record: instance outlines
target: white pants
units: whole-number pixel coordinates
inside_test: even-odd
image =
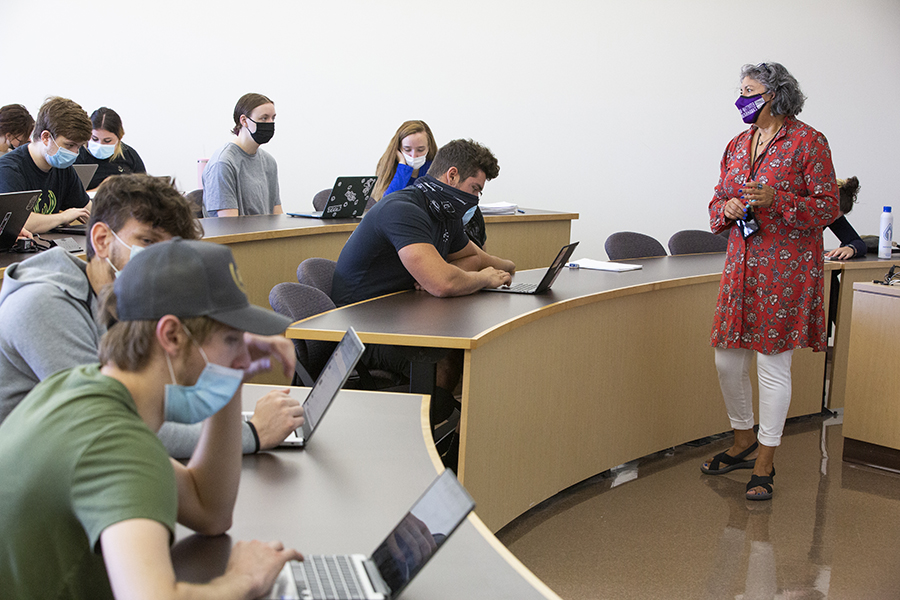
[[[757,354],[757,368],[759,383],[759,407],[760,411],[758,439],[760,444],[772,447],[779,446],[791,399],[791,366],[793,350],[774,355],[761,354],[749,349],[725,349],[715,348],[715,360],[721,389],[732,428],[736,430],[745,430],[752,429],[754,425],[754,417],[749,369],[753,354]]]

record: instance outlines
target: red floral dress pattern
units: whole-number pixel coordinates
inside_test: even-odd
[[[751,143],[755,126],[739,134],[728,144],[721,162],[720,179],[709,207],[711,229],[715,234],[731,227],[725,268],[722,275],[710,344],[722,348],[745,348],[772,355],[796,348],[810,347],[817,351],[824,351],[827,341],[823,294],[824,251],[821,230],[839,215],[836,180],[829,145],[822,133],[788,116],[759,163],[755,178],[751,178]],[[754,210],[761,229],[745,240],[736,226],[724,216],[724,207],[730,197],[740,198],[742,185],[753,179],[776,189],[774,201],[768,208]]]

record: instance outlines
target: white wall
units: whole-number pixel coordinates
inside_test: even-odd
[[[860,234],[875,233],[882,204],[900,209],[894,178],[900,129],[900,3],[895,0],[757,0],[753,2],[635,0],[628,2],[573,0],[527,2],[460,0],[450,3],[349,0],[276,2],[161,0],[150,2],[1,0],[0,11],[5,43],[0,104],[23,102],[34,114],[46,95],[71,96],[89,112],[104,104],[122,115],[127,141],[139,151],[152,174],[174,174],[185,191],[196,187],[196,161],[229,139],[233,104],[245,92],[256,91],[274,98],[278,115],[276,136],[267,148],[279,162],[283,202],[289,210],[308,206],[315,191],[329,187],[337,175],[370,173],[398,124],[411,117],[427,120],[440,143],[466,136],[491,146],[501,163],[501,176],[486,187],[485,201],[509,200],[524,206],[580,212],[572,234],[583,243],[578,253],[602,259],[605,237],[618,230],[641,230],[664,242],[678,229],[708,227],[706,207],[718,178],[718,163],[727,141],[744,128],[733,105],[742,63],[778,60],[792,70],[809,98],[801,118],[828,136],[839,176],[857,175],[861,182],[860,203],[850,218]]]

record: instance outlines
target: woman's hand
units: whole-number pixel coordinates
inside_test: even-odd
[[[829,251],[825,253],[825,257],[840,260],[846,260],[852,258],[855,254],[855,249],[851,246],[845,246]]]
[[[741,190],[743,199],[750,202],[750,208],[767,208],[774,202],[775,190],[770,186],[754,181],[749,181]]]
[[[730,198],[727,202],[723,210],[726,217],[731,220],[745,219],[747,217],[746,212],[746,202],[737,198]]]
[[[406,159],[402,152],[398,149],[396,153],[397,155],[398,164],[401,164],[406,165]]]

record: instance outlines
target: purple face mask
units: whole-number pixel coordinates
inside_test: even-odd
[[[741,115],[743,122],[750,124],[755,123],[763,107],[767,102],[762,98],[762,94],[758,94],[753,96],[747,97],[741,96],[736,100],[735,105],[738,109]]]

